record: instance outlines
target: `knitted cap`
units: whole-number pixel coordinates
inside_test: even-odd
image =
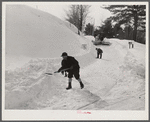
[[[65,52],[63,52],[61,56],[67,56],[69,55]]]

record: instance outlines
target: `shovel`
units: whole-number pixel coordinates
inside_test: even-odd
[[[65,71],[70,69],[72,68],[67,68],[62,70],[59,72]],[[44,73],[48,75],[54,75],[51,73]],[[57,71],[53,72],[56,73],[60,73]]]

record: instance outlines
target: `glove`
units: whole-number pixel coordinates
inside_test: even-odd
[[[59,71],[55,71],[54,73],[59,73]]]
[[[61,71],[62,75],[64,75],[64,71]]]
[[[70,68],[72,71],[73,67],[73,66],[71,66]]]

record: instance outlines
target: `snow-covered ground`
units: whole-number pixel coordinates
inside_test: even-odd
[[[46,35],[46,32],[42,30],[38,33],[34,32],[30,35],[26,37],[22,40],[22,37],[16,36],[18,37],[10,36],[9,30],[6,36],[7,36],[6,43],[6,53],[9,53],[9,55],[6,54],[6,61],[10,61],[11,56],[21,57],[20,63],[25,56],[30,57],[26,64],[24,64],[18,68],[6,69],[5,74],[5,109],[34,110],[95,110],[145,110],[145,82],[146,84],[145,76],[146,78],[145,72],[146,46],[135,42],[134,48],[130,49],[128,47],[128,40],[110,39],[105,39],[111,43],[111,46],[94,46],[91,41],[94,38],[90,36],[82,37],[84,36],[78,36],[75,32],[71,30],[64,24],[59,25],[57,30],[58,23],[55,19],[55,16],[52,20],[48,17],[46,20],[43,16],[45,17],[41,11],[30,9],[23,6],[26,16],[29,15],[26,11],[29,11],[39,18],[42,23],[29,21],[22,19],[20,22],[24,29],[24,34],[35,27],[40,27],[46,28],[50,24],[51,26],[55,25],[56,29],[52,30],[50,28],[45,30],[54,34],[50,35]],[[65,89],[68,83],[67,78],[60,74],[46,75],[43,73],[57,71],[60,66],[61,60],[60,55],[64,50],[63,46],[69,54],[74,56],[78,60],[81,67],[80,71],[82,80],[85,85],[85,89],[80,89],[79,84],[74,78],[72,82],[73,89],[69,90]],[[96,59],[96,47],[100,47],[103,51],[103,55],[102,59]],[[35,45],[39,47],[32,48],[31,41],[33,45],[37,39],[44,40]],[[9,28],[14,28],[13,35],[19,33],[19,28],[16,29],[13,25]],[[22,45],[24,47],[12,49],[12,44]],[[56,48],[46,46],[56,45],[61,42],[61,49],[59,46]],[[11,13],[10,16],[13,13],[18,15],[18,6],[16,12],[8,12],[7,14]],[[65,36],[58,35],[58,30],[63,35],[65,34]],[[11,41],[13,38],[10,37],[14,37],[15,44]],[[56,54],[56,57],[51,56],[52,53]],[[34,24],[28,28],[28,27],[30,23]],[[6,27],[9,29],[8,25],[10,26],[8,22]],[[11,6],[8,10],[14,9]],[[6,20],[12,23],[11,19]],[[17,42],[16,38],[22,42]],[[52,38],[52,41],[49,42],[47,41]],[[82,44],[86,45],[83,49]],[[62,37],[59,41],[58,37]],[[14,64],[18,64],[14,60]],[[36,51],[40,49],[37,54]],[[65,48],[69,46],[71,48]],[[27,47],[30,50],[26,50]],[[44,35],[41,36],[42,32]],[[20,14],[23,13],[19,11]],[[26,46],[25,41],[27,41]],[[38,53],[41,51],[43,53]],[[33,16],[28,17],[32,18]],[[48,36],[48,39],[45,38]],[[8,66],[7,62],[6,67]],[[36,34],[36,36],[32,35]],[[71,37],[72,39],[70,43]],[[55,50],[60,49],[57,51]]]
[[[73,89],[69,91],[66,91],[65,87],[67,87],[67,78],[66,78],[60,74],[55,74],[50,76],[43,74],[46,72],[53,72],[57,70],[60,64],[55,63],[55,59],[39,59],[35,61],[30,61],[27,65],[22,68],[18,69],[14,71],[6,71],[6,109],[42,109],[65,110],[72,110],[83,109],[98,110],[102,109],[111,110],[145,110],[145,57],[145,45],[140,44],[136,43],[134,49],[128,49],[127,41],[125,40],[114,40],[108,39],[113,44],[110,46],[101,46],[104,52],[103,55],[103,59],[96,59],[94,53],[96,54],[96,51],[85,54],[81,56],[76,56],[76,60],[78,58],[81,65],[81,77],[85,85],[85,89],[81,90],[79,87],[79,84],[74,78],[73,83]],[[89,58],[91,59],[91,63],[86,60]],[[139,61],[139,54],[141,54],[141,57]],[[144,48],[141,50],[139,49]]]

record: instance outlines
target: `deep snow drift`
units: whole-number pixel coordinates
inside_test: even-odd
[[[17,63],[20,67],[24,64],[22,62],[26,63],[27,62],[32,58],[49,58],[60,57],[61,53],[64,51],[69,52],[70,55],[75,54],[80,52],[82,42],[80,41],[82,36],[78,36],[77,32],[77,28],[74,27],[74,25],[62,21],[56,17],[50,14],[41,11],[36,9],[31,8],[27,6],[21,5],[7,5],[6,8],[6,61],[6,68],[14,68],[18,65],[14,65]]]
[[[5,109],[25,109],[64,110],[145,110],[145,45],[141,44],[135,43],[135,48],[131,49],[128,49],[128,40],[110,39],[105,39],[111,43],[111,46],[94,46],[91,41],[94,37],[87,36],[86,38],[78,36],[69,29],[66,29],[65,23],[62,27],[66,36],[71,33],[71,37],[63,40],[70,44],[70,38],[74,37],[77,39],[76,46],[68,49],[69,54],[72,54],[78,60],[81,67],[81,78],[85,84],[85,88],[81,90],[78,82],[74,78],[72,83],[73,89],[69,90],[66,90],[67,84],[67,78],[60,74],[48,75],[43,74],[46,72],[50,72],[52,73],[57,70],[60,66],[61,59],[59,55],[63,52],[63,48],[59,48],[61,52],[58,52],[58,58],[50,59],[52,58],[43,58],[39,52],[35,55],[40,58],[31,60],[23,66],[14,70],[6,70],[5,89]],[[33,48],[33,52],[26,52],[26,50],[17,48],[17,49],[22,51],[15,53],[15,51],[12,51],[12,55],[15,54],[20,55],[19,53],[23,52],[22,57],[23,55],[24,58],[25,54],[34,55],[34,51],[39,48]],[[95,47],[101,47],[103,50],[103,59],[96,59],[96,52]],[[52,18],[47,21],[43,20],[44,19],[43,14],[39,14],[41,18],[44,22],[39,24],[44,25],[47,23],[59,26],[53,20]],[[44,41],[41,46],[46,45],[48,43],[52,45],[58,44],[53,41],[52,42]],[[47,51],[54,52],[53,48],[48,48],[42,52]],[[36,36],[31,35],[31,39],[36,40]],[[35,27],[39,27],[32,22],[33,26],[29,30]],[[20,23],[26,31],[27,26]],[[81,46],[81,43],[86,44],[86,48]],[[19,45],[24,44],[24,41],[19,43]],[[55,38],[59,37],[58,35],[52,36]],[[25,24],[24,20],[19,20],[21,21]],[[70,53],[73,49],[74,52]],[[16,29],[14,32],[18,32]],[[9,44],[5,45],[9,47]],[[58,31],[56,28],[56,32]],[[25,38],[25,40],[29,37]],[[33,16],[29,17],[32,18]]]
[[[68,52],[69,55],[73,55],[77,57],[80,63],[81,67],[83,67],[89,64],[93,61],[92,55],[90,51],[94,49],[91,46],[90,41],[83,37],[82,32],[79,37],[78,33],[77,35],[78,30],[75,26],[69,23],[62,21],[56,17],[44,12],[31,8],[27,6],[19,5],[7,5],[6,10],[6,69],[6,108],[14,108],[29,100],[38,93],[40,92],[38,88],[35,88],[35,84],[39,85],[40,89],[44,89],[42,88],[40,83],[37,83],[37,80],[41,80],[41,78],[45,77],[44,72],[54,72],[59,68],[61,59],[60,55],[64,51]],[[83,61],[81,57],[84,54],[85,57]],[[33,94],[31,93],[33,87]]]

